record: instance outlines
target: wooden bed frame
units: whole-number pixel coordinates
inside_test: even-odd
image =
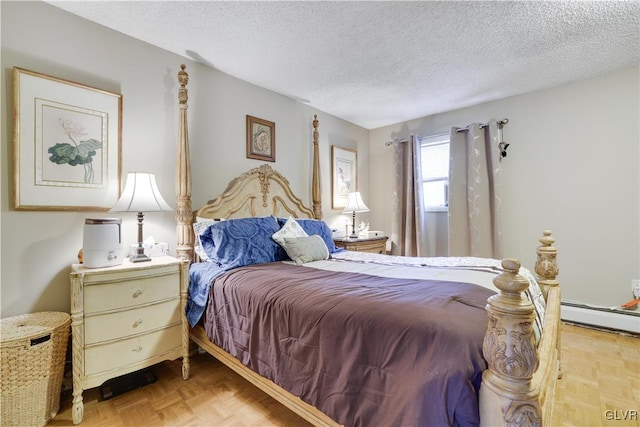
[[[493,282],[501,292],[489,298],[486,308],[488,313],[488,326],[483,345],[484,356],[488,363],[488,369],[484,372],[480,393],[480,425],[493,426],[545,426],[550,424],[556,380],[560,375],[559,355],[560,341],[560,288],[556,277],[558,273],[554,240],[549,231],[545,231],[538,247],[535,271],[547,303],[542,335],[536,348],[533,335],[534,307],[523,294],[529,283],[519,274],[520,262],[513,259],[505,259],[502,263],[504,270]],[[236,218],[272,215],[283,217],[321,218],[318,148],[318,116],[313,119],[313,184],[312,188],[313,208],[308,208],[291,190],[287,180],[267,164],[253,169],[232,180],[225,192],[193,213],[191,205],[191,175],[187,125],[188,75],[183,64],[178,74],[179,85],[179,126],[176,185],[177,193],[177,256],[186,263],[194,261],[192,224],[194,216],[212,218]],[[250,370],[224,350],[210,342],[202,326],[189,329],[185,314],[187,291],[186,287],[182,290],[183,342],[186,348],[191,340],[256,386],[303,418],[316,426],[335,426],[340,425],[311,405]],[[186,356],[183,362],[183,379],[189,378],[189,362]]]

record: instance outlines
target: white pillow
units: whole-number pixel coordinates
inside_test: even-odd
[[[211,225],[224,220],[223,218],[217,219],[212,219],[200,217],[196,217],[196,221],[193,225],[194,233],[194,251],[199,257],[201,262],[211,262],[211,260],[203,249],[202,244],[200,239],[200,235]]]
[[[329,251],[323,239],[318,235],[311,235],[313,236],[299,237],[285,237],[283,247],[290,258],[298,264],[303,264],[309,262],[320,260],[325,260],[329,258]]]
[[[284,246],[284,239],[286,238],[307,237],[308,235],[304,230],[293,217],[290,216],[286,222],[279,231],[273,234],[272,239],[277,242],[280,246]]]

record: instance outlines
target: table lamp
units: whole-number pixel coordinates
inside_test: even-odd
[[[143,212],[169,211],[173,210],[165,201],[161,195],[157,186],[154,174],[141,172],[130,172],[127,176],[125,187],[122,194],[116,203],[109,212],[137,212],[138,228],[138,242],[137,253],[129,258],[131,262],[135,262],[150,261],[150,258],[144,253],[143,242]]]
[[[347,202],[345,208],[343,212],[346,213],[352,212],[352,234],[348,237],[354,239],[358,238],[358,234],[356,232],[356,225],[355,218],[356,212],[366,212],[370,210],[363,201],[359,192],[352,192],[347,194]]]

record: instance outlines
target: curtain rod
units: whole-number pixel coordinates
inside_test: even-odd
[[[385,142],[385,146],[389,146],[395,143],[399,144],[408,142],[410,140],[406,139],[402,139],[396,138],[393,140]]]
[[[497,124],[500,129],[501,127],[509,122],[508,118],[507,118],[497,121]],[[461,132],[465,132],[469,130],[469,126],[466,126],[468,127],[457,129],[456,131],[457,133]],[[486,124],[480,124],[480,126],[479,126],[481,129],[489,126],[489,123],[484,123]]]
[[[405,138],[403,139],[398,138],[394,138],[393,140],[385,142],[385,146],[389,146],[397,143],[398,144],[405,143],[409,141],[409,140]],[[497,121],[498,128],[500,129],[509,122],[509,118],[504,118],[504,119]],[[458,129],[457,128],[456,133],[463,132],[465,132],[469,130],[469,126],[466,126],[468,127]],[[481,129],[489,126],[489,123],[484,123],[479,126]]]

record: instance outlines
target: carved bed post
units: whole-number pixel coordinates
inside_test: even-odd
[[[541,287],[541,288],[546,299],[549,287],[557,287],[559,282],[556,278],[559,272],[559,269],[556,261],[557,253],[557,249],[551,245],[556,241],[551,235],[551,230],[543,230],[543,237],[538,240],[543,244],[537,248],[537,259],[535,265],[535,271],[538,277],[538,283]]]
[[[317,115],[314,115],[313,126],[313,164],[312,187],[313,210],[315,219],[321,219],[322,217],[321,194],[319,172],[319,145],[318,138],[319,136]]]
[[[177,233],[177,245],[176,250],[178,258],[184,261],[191,261],[193,257],[192,210],[191,199],[191,176],[190,157],[188,139],[187,114],[187,108],[188,92],[186,87],[188,82],[188,75],[185,70],[186,66],[182,64],[181,69],[178,73],[178,80],[180,85],[178,97],[179,103],[179,118],[178,141],[176,167],[177,172],[175,185],[176,187],[176,211]]]
[[[559,270],[557,263],[557,250],[553,245],[555,238],[551,237],[551,230],[543,230],[543,237],[538,240],[543,244],[537,248],[537,259],[535,265],[535,270],[537,277],[537,281],[540,286],[546,300],[550,288],[556,288],[560,286],[557,277]],[[556,345],[558,361],[558,378],[562,378],[561,359],[561,334],[558,332]]]
[[[189,277],[188,270],[189,263],[193,260],[193,241],[191,195],[191,176],[190,157],[188,141],[187,110],[188,93],[187,89],[188,77],[185,64],[181,64],[181,69],[178,73],[178,79],[180,86],[178,95],[179,105],[179,118],[178,141],[176,164],[176,207],[177,241],[176,251],[178,259],[182,260],[181,269],[181,306],[183,362],[182,367],[182,375],[184,380],[188,379],[190,374],[189,351],[189,331],[186,313]]]
[[[533,331],[534,313],[534,305],[522,294],[528,287],[528,281],[518,274],[520,262],[514,259],[506,259],[501,262],[505,271],[492,281],[501,292],[489,298],[487,306],[488,323],[483,345],[483,353],[489,367],[483,374],[483,385],[480,396],[481,400],[481,421],[482,425],[528,426],[542,426],[542,412],[531,381],[538,364],[538,359]],[[489,416],[501,412],[505,418],[500,421],[493,419]],[[488,407],[493,407],[491,413],[482,412]]]

